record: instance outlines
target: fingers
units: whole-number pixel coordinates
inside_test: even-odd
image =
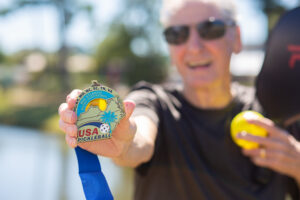
[[[65,138],[66,142],[71,148],[75,148],[77,145],[77,127],[75,124],[77,117],[75,112],[73,112],[73,109],[75,105],[77,97],[83,91],[75,89],[77,90],[74,90],[68,95],[66,99],[66,103],[62,103],[59,108],[58,111],[60,116],[59,125],[60,129],[64,131],[66,134]]]
[[[277,127],[275,125],[272,121],[266,118],[256,119],[246,120],[250,123],[261,127],[265,129],[268,133],[268,137],[261,137],[249,134],[238,134],[238,138],[247,140],[255,142],[259,144],[261,148],[253,149],[243,149],[243,155],[250,157],[254,164],[262,167],[266,167],[278,172],[288,175],[293,176],[299,174],[300,161],[299,156],[299,152],[297,147],[300,147],[299,142],[295,140],[293,136],[288,133],[288,132]]]
[[[70,124],[74,124],[76,122],[77,118],[76,113],[74,111],[70,110],[67,103],[64,103],[60,105],[59,110],[59,114],[61,119],[65,122]]]
[[[71,123],[71,124],[76,122],[77,118],[76,113],[72,111],[75,105],[76,101],[76,100],[78,96],[82,91],[77,89],[75,90],[74,90],[68,95],[66,99],[66,103],[61,104],[58,111],[61,118],[64,122]]]
[[[82,93],[82,90],[76,89],[74,90],[67,96],[66,101],[70,110],[73,110],[74,106],[75,106],[77,97]]]
[[[247,122],[248,122],[255,125],[259,126],[263,128],[268,132],[269,136],[269,137],[273,137],[280,138],[282,140],[283,140],[287,141],[288,137],[287,138],[288,134],[286,131],[279,128],[275,126],[274,122],[269,119],[265,118],[258,118],[260,119],[255,119],[247,120]]]
[[[71,148],[75,148],[77,146],[77,142],[76,138],[72,137],[68,135],[66,135],[65,138],[66,142]]]
[[[68,109],[68,105],[66,103],[62,103],[59,107],[58,112],[60,116],[62,112],[62,111]]]
[[[237,137],[239,139],[241,139],[258,143],[261,146],[274,149],[285,150],[286,148],[286,147],[285,143],[280,140],[279,140],[275,138],[266,137],[256,136],[251,134],[245,133],[241,134],[238,134]]]
[[[296,159],[297,161],[297,157],[291,156],[291,155],[281,151],[273,150],[259,148],[257,149],[247,150],[243,150],[243,154],[250,157],[253,162],[254,163],[258,166],[262,167],[266,167],[278,172],[288,175],[293,176],[293,174],[298,174],[299,164],[297,165],[295,161]],[[261,156],[261,151],[264,150],[264,156]]]
[[[71,137],[75,137],[76,139],[77,135],[77,126],[74,124],[69,124],[65,122],[61,119],[59,121],[59,126],[61,129],[62,130],[68,135]]]
[[[265,158],[257,157],[253,157],[252,160],[255,164],[261,167],[265,167],[270,168],[274,170],[282,173],[282,172],[287,171],[283,169],[286,167],[281,165],[286,165],[283,163],[287,163],[287,161],[283,161],[279,159],[270,158],[270,157]]]
[[[77,145],[77,126],[73,124],[69,124],[64,122],[64,121],[60,119],[59,122],[59,127],[66,133],[66,137],[65,135],[66,142],[71,148],[75,148]]]
[[[258,148],[254,149],[243,149],[243,151],[242,151],[244,155],[249,156],[255,159],[263,159],[276,160],[279,162],[289,162],[292,158],[289,154],[282,151],[278,150],[263,148]],[[264,152],[264,156],[262,156],[261,152],[263,151]]]

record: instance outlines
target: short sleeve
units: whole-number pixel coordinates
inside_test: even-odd
[[[159,124],[158,109],[159,105],[158,104],[158,98],[156,93],[154,92],[152,84],[144,82],[139,82],[133,87],[131,91],[126,98],[127,100],[131,100],[135,102],[136,106],[136,107],[132,115],[133,116],[139,116],[141,115],[149,117],[157,126]]]

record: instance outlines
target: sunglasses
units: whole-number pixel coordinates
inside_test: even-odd
[[[207,20],[196,25],[196,28],[199,36],[204,40],[212,40],[220,38],[224,36],[226,31],[227,26],[228,27],[232,27],[236,25],[234,21],[225,22],[212,17]],[[190,32],[190,26],[186,25],[179,25],[177,26],[171,26],[165,29],[163,33],[166,40],[169,44],[175,45],[179,45],[185,43],[188,39]]]

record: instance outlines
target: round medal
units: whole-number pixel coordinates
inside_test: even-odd
[[[91,86],[83,90],[81,94],[78,96],[74,110],[77,116],[77,120],[76,124],[78,129],[77,136],[77,140],[79,143],[111,138],[112,132],[120,121],[125,115],[123,103],[119,96],[115,91],[108,87],[101,85],[97,81],[93,81]]]

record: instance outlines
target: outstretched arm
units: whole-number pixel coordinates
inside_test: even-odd
[[[148,117],[140,115],[130,120],[133,120],[137,127],[135,136],[132,141],[128,142],[125,147],[123,152],[117,157],[113,158],[114,162],[119,165],[124,166],[128,166],[135,167],[142,163],[146,162],[150,160],[153,154],[154,150],[155,141],[157,133],[157,127]]]
[[[126,115],[120,122],[112,134],[112,138],[104,140],[92,141],[94,142],[77,143],[77,128],[75,124],[77,120],[76,115],[73,111],[76,99],[81,92],[80,90],[74,90],[67,98],[66,103],[61,104],[59,109],[60,119],[60,127],[66,134],[66,141],[69,146],[73,148],[78,145],[82,148],[95,154],[96,154],[112,158],[114,162],[120,165],[125,166],[135,167],[142,163],[150,160],[154,151],[154,147],[157,131],[157,127],[148,117],[144,116],[130,117],[135,107],[135,103],[131,101],[124,101],[124,104]]]

